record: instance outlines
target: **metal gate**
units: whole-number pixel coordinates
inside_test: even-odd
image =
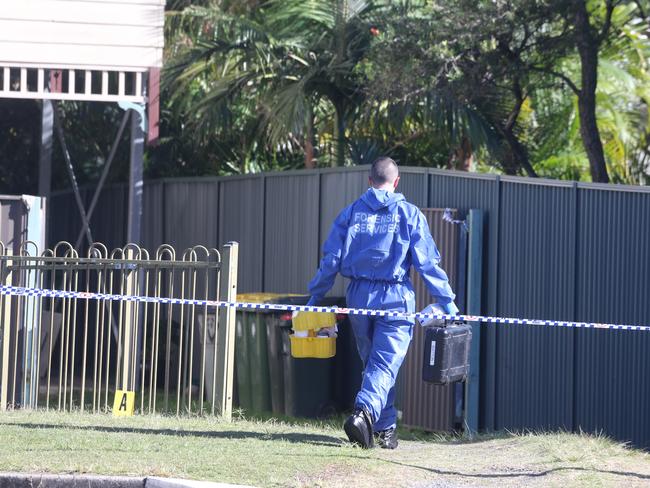
[[[0,408],[37,408],[102,412],[110,411],[114,392],[120,390],[136,392],[135,404],[140,413],[218,413],[227,419],[231,418],[234,350],[234,308],[209,309],[206,305],[170,303],[169,298],[235,301],[236,294],[238,243],[228,243],[221,251],[200,246],[188,248],[179,257],[172,246],[162,244],[151,257],[147,250],[132,244],[110,251],[101,243],[92,244],[83,258],[67,241],[41,253],[33,242],[23,243],[16,256],[0,242],[0,278],[3,285],[71,292],[111,294],[111,299],[84,299],[78,295],[42,296],[37,293],[17,296],[0,295]],[[124,300],[123,296],[148,296],[152,301]]]

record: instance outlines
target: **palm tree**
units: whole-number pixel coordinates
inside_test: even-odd
[[[215,3],[202,7],[188,7],[175,17],[173,32],[176,42],[181,41],[181,49],[170,53],[171,63],[165,78],[174,95],[176,105],[193,114],[194,122],[199,126],[221,127],[232,121],[234,100],[243,105],[247,115],[258,120],[257,131],[271,147],[296,143],[302,137],[308,166],[312,163],[311,149],[315,119],[318,115],[321,128],[332,125],[335,150],[334,165],[344,165],[346,153],[346,130],[348,122],[363,98],[363,78],[356,70],[370,44],[371,35],[369,30],[374,9],[372,3],[364,0],[272,0],[243,15],[231,15]]]

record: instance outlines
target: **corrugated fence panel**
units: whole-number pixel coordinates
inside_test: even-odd
[[[482,299],[481,310],[483,314],[495,315],[497,311],[497,285],[499,202],[500,195],[499,178],[491,175],[471,175],[455,172],[432,170],[430,175],[429,206],[438,208],[453,207],[464,213],[473,208],[483,209],[485,213]],[[496,369],[496,327],[484,327],[481,336],[480,400],[479,425],[483,429],[493,429],[495,416]],[[462,312],[465,304],[458,304]]]
[[[47,240],[49,245],[52,246],[61,241],[66,240],[74,240],[81,228],[81,221],[79,217],[79,212],[76,206],[74,196],[72,192],[61,192],[52,195],[49,199],[48,204]]]
[[[575,218],[575,190],[570,184],[560,187],[516,183],[502,181],[500,218],[498,290],[498,311],[501,316],[530,318],[571,319],[573,315]],[[495,428],[500,429],[545,428],[559,428],[568,429],[572,428],[573,330],[544,328],[532,326],[499,326],[497,330],[496,359],[497,363]]]
[[[329,234],[332,224],[337,216],[344,208],[352,203],[362,195],[368,189],[368,171],[325,173],[321,174],[320,187],[320,233],[319,260],[322,256],[322,247]],[[344,280],[339,274],[336,279],[335,283],[330,292],[330,296],[345,296],[347,284],[348,280]]]
[[[126,236],[128,216],[128,188],[126,184],[111,185],[103,189],[99,197],[97,204],[90,221],[90,226],[93,238],[96,242],[100,242],[106,245],[110,251],[115,248],[120,248],[126,245],[127,236]],[[85,205],[87,209],[95,189],[89,188],[84,191],[85,197]],[[87,241],[83,242],[82,249],[87,248]],[[77,236],[75,233],[74,237],[75,241]]]
[[[453,429],[454,385],[440,386],[430,384],[422,381],[422,357],[424,346],[424,330],[416,323],[411,344],[400,373],[398,398],[399,408],[403,412],[402,423],[407,426],[437,431],[448,431]],[[458,257],[458,227],[442,220],[443,210],[424,209],[423,212],[429,224],[430,230],[442,257],[441,265],[448,275],[453,289],[456,282]],[[431,302],[431,297],[420,276],[413,271],[412,278],[416,296],[416,310],[421,310]]]
[[[164,193],[165,187],[163,182],[159,181],[145,182],[143,193],[143,217],[141,225],[142,246],[148,250],[155,257],[155,251],[160,245],[164,243],[163,214],[164,204]]]
[[[577,320],[650,325],[650,194],[581,188],[579,192],[580,204],[580,218],[578,247],[577,300]],[[602,431],[619,439],[633,441],[635,445],[650,447],[650,333],[594,330],[590,331],[578,331],[576,349],[575,426],[589,432]]]
[[[291,293],[306,293],[308,283],[317,268],[319,256],[319,177],[318,173],[297,174],[292,173],[284,175],[266,176],[265,207],[264,285],[264,292]]]
[[[407,169],[400,170],[400,181],[397,190],[398,192],[402,193],[409,202],[421,208],[425,208],[429,205],[428,200],[428,176],[426,171],[418,171]]]
[[[222,243],[233,241],[239,242],[238,293],[260,292],[263,288],[264,225],[264,177],[239,179],[225,179],[220,182],[220,226],[219,235]]]
[[[499,181],[497,177],[490,175],[470,175],[459,173],[439,171],[432,171],[430,177],[429,199],[428,206],[432,208],[455,208],[462,212],[466,212],[470,209],[475,208],[486,210],[486,224],[484,238],[487,244],[486,253],[484,257],[484,285],[482,304],[483,313],[496,314],[496,273],[498,241],[499,187]]]
[[[166,243],[171,244],[181,257],[185,249],[197,245],[201,245],[211,248],[219,248],[218,229],[219,212],[218,207],[218,183],[215,178],[203,181],[192,180],[175,182],[165,181],[164,216],[164,236]]]

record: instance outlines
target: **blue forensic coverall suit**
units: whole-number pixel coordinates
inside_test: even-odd
[[[331,288],[338,273],[351,280],[347,289],[347,307],[408,312],[415,312],[415,295],[409,276],[411,264],[421,274],[430,293],[443,308],[453,302],[455,296],[450,287],[446,273],[439,267],[440,255],[431,235],[425,218],[417,207],[407,202],[402,194],[371,188],[338,215],[323,248],[323,257],[316,275],[309,284],[310,298],[309,304],[316,306]],[[414,319],[350,315],[350,321],[364,368],[361,388],[355,400],[355,408],[365,408],[371,416],[375,433],[396,426],[397,412],[394,406],[395,380],[412,338]]]

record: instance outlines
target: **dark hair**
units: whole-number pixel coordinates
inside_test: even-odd
[[[399,174],[399,171],[397,165],[394,160],[388,157],[380,157],[372,163],[369,176],[373,183],[380,185],[393,182]]]

